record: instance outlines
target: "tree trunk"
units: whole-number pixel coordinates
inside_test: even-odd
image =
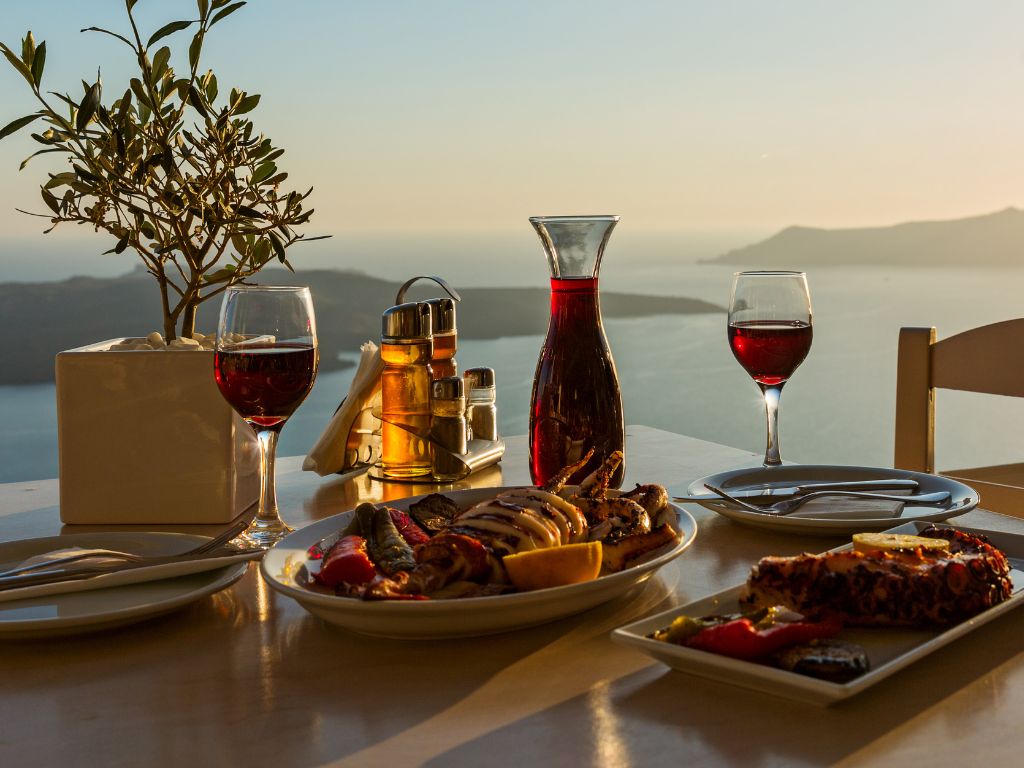
[[[162,308],[164,317],[163,324],[165,342],[169,342],[176,338],[176,316],[171,310],[169,305],[168,288],[167,280],[161,269],[158,275],[158,280],[161,293]]]
[[[192,300],[186,304],[182,312],[181,335],[184,338],[192,338],[194,333],[194,328],[199,301]]]

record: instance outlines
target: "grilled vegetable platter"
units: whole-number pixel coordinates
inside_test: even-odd
[[[669,503],[664,487],[645,484],[620,493],[607,486],[622,455],[614,454],[576,487],[565,484],[579,466],[567,467],[546,486],[462,490],[367,505],[313,524],[290,535],[266,554],[260,570],[268,584],[327,621],[358,632],[394,637],[430,638],[487,634],[543,623],[594,607],[639,588],[656,570],[684,552],[696,537],[697,525],[686,511]]]

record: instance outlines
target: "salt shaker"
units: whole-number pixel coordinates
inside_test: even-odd
[[[492,441],[498,440],[495,379],[495,374],[493,369],[483,367],[468,369],[464,374],[465,386],[467,393],[467,402],[466,415],[471,438]]]
[[[438,480],[447,481],[459,479],[464,473],[464,464],[455,457],[467,453],[467,424],[465,416],[464,382],[459,377],[447,377],[433,381],[431,388],[431,408],[430,445],[432,461],[432,476]]]

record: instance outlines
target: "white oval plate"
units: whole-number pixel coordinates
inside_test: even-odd
[[[919,481],[918,493],[949,491],[952,495],[952,505],[943,509],[925,506],[905,506],[901,515],[875,518],[827,516],[817,517],[769,516],[743,510],[724,500],[710,500],[694,502],[737,522],[756,527],[813,535],[841,535],[864,531],[883,530],[905,522],[919,521],[930,522],[942,521],[969,511],[979,504],[979,494],[963,483],[941,476],[898,469],[850,466],[786,464],[778,467],[748,467],[722,472],[696,480],[689,485],[688,494],[697,495],[709,493],[704,484],[714,485],[727,492],[740,490],[795,486],[806,483],[856,481],[876,479],[909,478]]]
[[[360,633],[386,637],[411,639],[465,637],[490,634],[537,625],[587,610],[621,595],[645,581],[659,568],[681,554],[693,541],[697,532],[696,523],[690,514],[674,505],[670,505],[676,513],[682,538],[678,543],[624,570],[588,582],[534,591],[486,597],[417,601],[367,601],[313,591],[295,579],[304,577],[308,549],[319,541],[343,528],[353,513],[349,511],[320,521],[289,535],[269,550],[260,565],[260,572],[270,587],[295,600],[307,610],[325,621]],[[464,508],[493,497],[507,488],[481,488],[443,493]],[[388,506],[405,511],[421,496],[386,502]]]
[[[244,575],[248,564],[243,562],[214,570],[166,579],[86,591],[72,592],[0,603],[0,639],[22,639],[83,633],[125,625],[170,612],[228,587]],[[13,567],[29,557],[62,548],[76,546],[86,548],[101,547],[143,555],[167,555],[184,551],[210,538],[186,534],[147,532],[97,532],[15,541],[0,544],[0,568]]]

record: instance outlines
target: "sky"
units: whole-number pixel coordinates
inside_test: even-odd
[[[203,61],[218,74],[222,94],[232,85],[264,95],[252,118],[286,153],[278,164],[298,189],[314,185],[312,230],[336,236],[318,247],[323,255],[348,242],[409,242],[421,237],[465,236],[482,243],[494,232],[533,238],[525,218],[536,214],[618,213],[633,233],[734,236],[733,248],[789,225],[852,227],[980,214],[1024,203],[1024,5],[1018,2],[868,1],[854,3],[651,0],[384,1],[318,0],[254,0],[214,29]],[[104,36],[78,31],[91,25],[125,28],[123,4],[115,0],[5,0],[0,39],[15,47],[26,29],[48,44],[46,88],[73,92],[101,66],[108,101],[124,89],[133,63],[126,47]],[[35,148],[26,131],[0,141],[0,280],[125,271],[124,264],[94,256],[109,245],[81,229],[42,237],[40,222],[14,212],[15,207],[39,208],[37,188],[49,168],[44,155],[19,174],[18,162]],[[0,124],[35,109],[27,85],[0,60]],[[136,8],[148,29],[196,14],[191,0],[142,0]],[[181,33],[168,39],[184,51],[190,36]]]

